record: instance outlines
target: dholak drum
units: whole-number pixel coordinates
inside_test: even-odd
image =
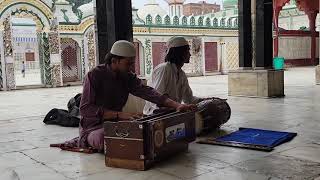
[[[196,123],[196,132],[198,135],[202,133],[207,133],[215,129],[220,128],[220,126],[224,124],[230,119],[231,113],[231,109],[226,100],[218,98],[211,98],[213,99],[204,100],[200,102],[197,104],[198,110],[195,115]]]

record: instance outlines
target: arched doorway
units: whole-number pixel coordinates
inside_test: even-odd
[[[205,42],[205,71],[208,72],[213,72],[218,71],[218,63],[217,42]]]
[[[62,38],[61,41],[61,47],[62,51],[61,55],[62,61],[62,78],[64,83],[69,82],[75,82],[80,81],[80,75],[81,69],[79,63],[80,52],[80,48],[77,42],[74,40],[70,38]]]
[[[32,0],[27,2],[18,0],[14,1],[10,0],[4,0],[4,6],[0,6],[0,23],[3,27],[7,26],[9,28],[0,29],[1,33],[6,34],[3,38],[1,43],[6,44],[10,47],[12,53],[5,53],[2,59],[2,67],[3,71],[0,75],[0,78],[3,90],[9,90],[19,88],[24,88],[30,86],[43,86],[44,84],[43,75],[45,70],[41,64],[43,64],[40,52],[42,47],[40,42],[43,32],[49,30],[50,19],[53,17],[52,12],[43,2]]]
[[[41,79],[41,72],[40,63],[37,34],[37,28],[35,23],[32,18],[27,18],[13,17],[11,18],[12,28],[12,38],[14,66],[15,81],[17,87],[21,86],[40,85],[42,84]]]

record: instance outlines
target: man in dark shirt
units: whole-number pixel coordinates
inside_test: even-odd
[[[82,117],[80,121],[80,135],[78,141],[78,147],[86,148],[87,147],[91,147],[100,151],[103,151],[104,147],[104,137],[103,122],[108,119],[129,120],[140,118],[142,114],[122,112],[122,109],[126,103],[129,93],[161,106],[174,108],[178,111],[195,110],[195,105],[180,104],[160,94],[151,87],[143,85],[140,79],[138,79],[132,71],[134,69],[136,52],[133,44],[127,41],[122,40],[115,42],[110,52],[106,57],[106,63],[98,66],[89,72],[84,79],[83,93],[80,106],[80,113]]]

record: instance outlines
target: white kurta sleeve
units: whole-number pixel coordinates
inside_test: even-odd
[[[157,68],[153,71],[151,81],[148,82],[148,84],[151,88],[152,87],[158,92],[163,95],[164,94],[166,94],[166,87],[168,83],[167,71],[165,66],[164,66]],[[146,103],[144,107],[143,113],[148,115],[152,114],[155,109],[158,109],[157,105],[153,103],[146,101]]]
[[[167,69],[166,66],[162,66],[155,70],[152,74],[152,82],[151,80],[150,86],[154,88],[156,90],[161,94],[165,94],[166,93],[166,89],[168,82],[168,75],[170,74]]]
[[[182,96],[183,102],[187,104],[193,104],[198,103],[199,99],[198,97],[193,96],[193,94],[192,90],[189,85],[187,77],[183,72],[183,76],[182,79],[184,82],[183,81],[182,92],[183,93]]]

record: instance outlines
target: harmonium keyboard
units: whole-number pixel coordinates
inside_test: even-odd
[[[157,162],[169,157],[177,153],[187,151],[188,149],[188,144],[196,139],[195,126],[195,112],[170,112],[168,113],[161,113],[145,117],[131,121],[106,121],[104,124],[104,128],[105,162],[106,166],[138,170],[145,170],[149,168]]]

